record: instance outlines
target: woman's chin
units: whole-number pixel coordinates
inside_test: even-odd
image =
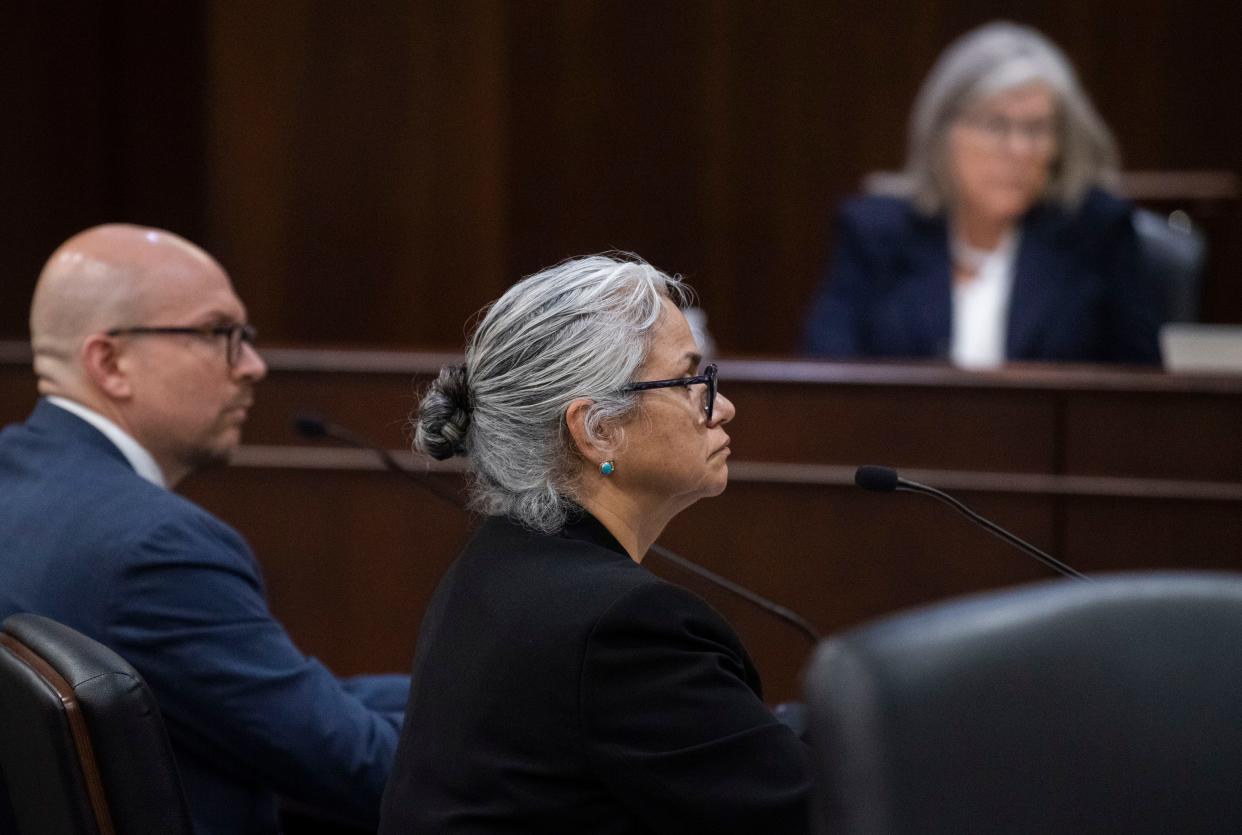
[[[1038,195],[1031,193],[1028,189],[1005,189],[1001,194],[996,194],[987,207],[988,214],[996,221],[1008,225],[1016,225],[1030,209],[1038,199]]]
[[[726,489],[728,482],[728,473],[727,464],[722,466],[722,472],[711,481],[707,486],[707,490],[704,495],[707,497],[712,497],[720,495]]]

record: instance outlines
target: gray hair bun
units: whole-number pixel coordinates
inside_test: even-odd
[[[416,448],[438,460],[444,460],[456,455],[467,455],[466,440],[471,423],[472,403],[464,364],[442,368],[439,376],[422,399],[417,420],[414,443]]]

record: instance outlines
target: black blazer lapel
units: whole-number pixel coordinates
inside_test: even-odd
[[[1048,334],[1058,331],[1058,301],[1067,298],[1061,288],[1073,272],[1065,235],[1067,230],[1064,216],[1053,207],[1039,206],[1029,212],[1022,226],[1009,307],[1005,354],[1009,359],[1042,355],[1039,347]]]
[[[950,349],[952,312],[951,307],[952,278],[946,226],[943,219],[930,219],[916,224],[908,251],[909,258],[905,297],[903,304],[908,316],[909,333],[919,351],[915,355],[947,358]]]

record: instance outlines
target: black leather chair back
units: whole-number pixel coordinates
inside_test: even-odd
[[[17,614],[0,624],[0,764],[21,835],[189,835],[193,830],[166,730],[154,698],[138,673],[116,653],[64,625],[39,615]]]
[[[1163,216],[1146,209],[1136,208],[1133,216],[1140,249],[1140,267],[1153,278],[1164,294],[1164,321],[1181,322],[1199,322],[1203,277],[1207,253],[1206,241],[1201,231],[1191,225],[1184,212],[1174,214],[1183,219],[1181,224],[1172,221],[1173,216]]]
[[[1242,578],[1237,575],[1157,573],[1113,576],[1092,582],[1062,580],[952,601],[881,620],[822,642],[807,673],[809,722],[818,773],[814,831],[825,833],[921,833],[1242,833]]]

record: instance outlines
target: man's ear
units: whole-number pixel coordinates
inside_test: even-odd
[[[575,448],[583,459],[597,465],[611,457],[615,450],[615,444],[611,438],[591,438],[586,427],[586,417],[594,402],[586,398],[578,398],[571,402],[565,413],[565,420]]]
[[[132,396],[133,391],[129,375],[123,367],[117,340],[104,334],[96,334],[87,338],[83,344],[80,354],[81,362],[85,377],[94,387],[111,398],[124,399]]]

